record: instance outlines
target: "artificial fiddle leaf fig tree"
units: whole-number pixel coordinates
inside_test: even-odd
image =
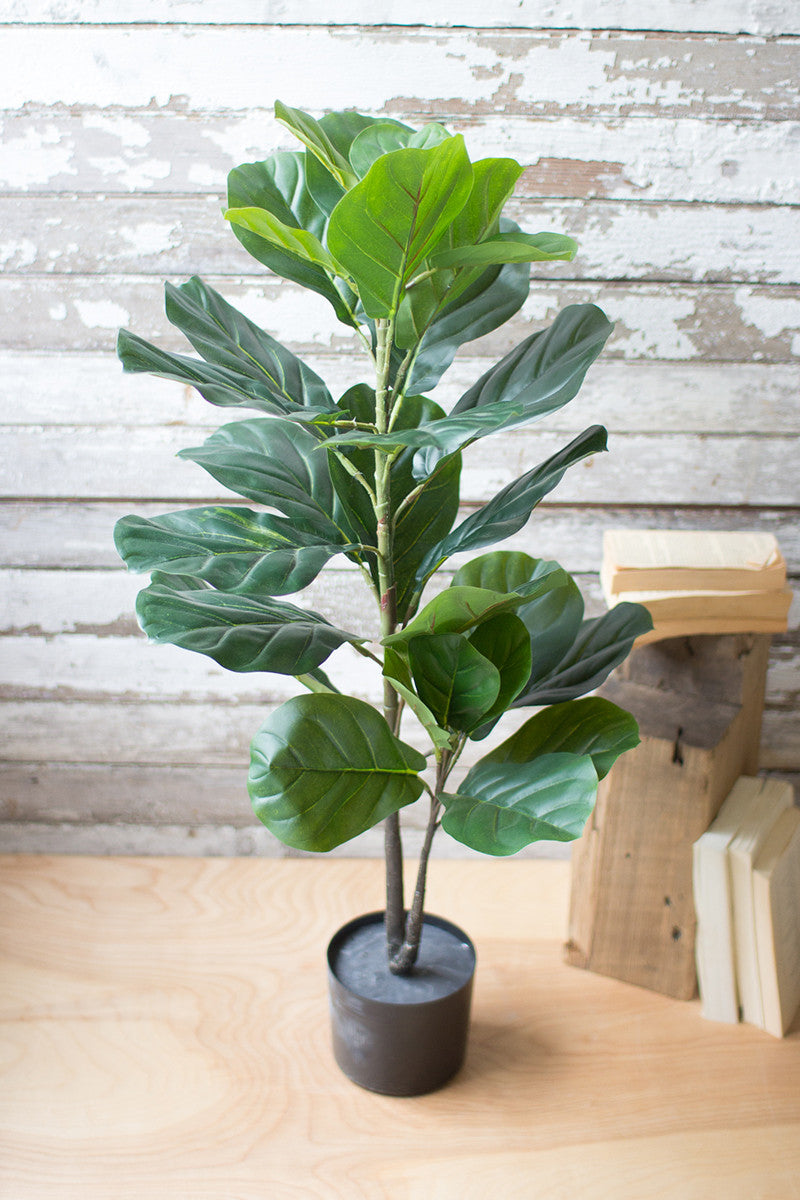
[[[499,327],[523,305],[532,264],[574,257],[575,242],[557,233],[524,233],[502,214],[522,169],[512,158],[469,159],[463,140],[434,123],[416,131],[401,123],[340,111],[318,120],[278,102],[275,115],[304,146],[231,171],[226,217],[244,248],[273,273],[321,295],[361,344],[370,378],[335,399],[316,373],[197,278],[166,290],[167,315],[200,357],[168,353],[123,330],[118,348],[123,367],[189,383],[211,404],[257,413],[224,425],[202,445],[181,452],[254,506],[202,506],[152,519],[128,516],[116,526],[116,546],[131,570],[154,572],[137,601],[139,620],[151,638],[203,653],[230,670],[275,672],[295,677],[307,689],[272,712],[253,738],[249,790],[257,817],[288,846],[325,852],[385,821],[387,952],[392,972],[410,972],[420,940],[428,856],[437,827],[471,848],[505,856],[536,840],[577,838],[593,806],[598,780],[638,738],[634,719],[604,699],[589,696],[651,623],[645,610],[629,603],[587,622],[578,587],[557,563],[490,547],[518,532],[570,467],[606,447],[606,430],[594,425],[458,523],[461,452],[487,436],[501,434],[558,410],[573,398],[613,327],[592,304],[568,306],[547,328],[531,334],[473,384],[447,414],[429,395],[463,344]],[[336,555],[349,559],[373,595],[380,615],[380,646],[285,598],[305,588]],[[399,811],[425,793],[431,805],[415,893],[407,910],[403,892]],[[383,710],[342,692],[321,668],[345,644],[362,657],[383,687]],[[540,710],[452,785],[452,770],[469,743],[479,743],[510,710],[528,704]],[[401,715],[406,707],[419,721],[430,745],[426,755],[400,738]],[[444,589],[424,596],[432,577],[457,553],[463,562]]]

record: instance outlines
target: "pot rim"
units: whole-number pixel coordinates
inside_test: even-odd
[[[408,1008],[436,1004],[446,1001],[466,988],[471,987],[476,972],[477,956],[473,941],[461,928],[449,920],[427,912],[423,915],[423,929],[426,924],[435,926],[448,932],[468,947],[471,955],[471,970],[469,976],[462,983],[446,996],[433,999],[406,1000],[401,1002],[363,997],[340,979],[335,968],[335,958],[341,945],[345,942],[350,934],[365,926],[385,923],[385,910],[376,910],[353,918],[340,927],[332,936],[327,946],[326,957],[329,977],[334,980],[337,986],[351,995],[363,1000],[367,1003],[388,1007]]]

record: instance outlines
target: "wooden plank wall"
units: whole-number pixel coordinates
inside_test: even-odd
[[[139,581],[121,570],[110,539],[114,520],[130,510],[146,515],[218,497],[219,490],[200,469],[172,458],[224,420],[199,398],[165,382],[123,377],[112,348],[120,324],[171,347],[179,344],[162,313],[162,285],[198,273],[299,352],[338,388],[360,378],[361,364],[322,301],[270,278],[242,251],[219,215],[227,170],[291,142],[270,115],[275,96],[315,113],[342,106],[422,123],[434,117],[463,132],[473,155],[509,153],[526,164],[513,211],[525,227],[564,230],[581,241],[576,261],[536,271],[529,301],[509,329],[470,345],[446,378],[440,394],[453,400],[491,360],[571,301],[596,300],[617,323],[613,339],[578,400],[551,421],[485,447],[466,464],[466,499],[472,507],[587,424],[600,419],[609,427],[611,453],[574,470],[514,545],[563,562],[584,584],[590,612],[599,611],[598,571],[602,529],[610,525],[767,530],[777,533],[795,578],[800,574],[800,473],[797,468],[800,282],[800,9],[794,0],[698,0],[533,2],[300,0],[0,0],[0,327],[2,611],[0,682],[5,749],[0,773],[0,831],[6,848],[115,852],[282,853],[253,820],[243,785],[248,742],[269,706],[288,693],[280,679],[229,674],[202,657],[146,644],[131,614]],[[795,605],[790,632],[774,642],[761,766],[796,778],[800,769],[798,611]],[[353,576],[334,569],[311,589],[313,602],[332,613],[353,607]],[[359,695],[377,695],[362,666],[345,659],[341,665]],[[374,835],[356,849],[375,853]]]

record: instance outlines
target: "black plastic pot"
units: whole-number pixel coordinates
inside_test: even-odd
[[[460,1068],[465,1056],[476,954],[471,941],[458,927],[437,916],[425,915],[418,962],[409,976],[392,976],[387,963],[383,912],[362,915],[341,928],[330,941],[327,954],[334,1056],[341,1069],[352,1081],[369,1090],[393,1096],[421,1095],[443,1086]]]

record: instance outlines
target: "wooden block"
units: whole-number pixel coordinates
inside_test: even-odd
[[[569,938],[564,954],[570,963],[679,998],[689,999],[696,993],[695,922],[692,887],[692,845],[708,827],[738,777],[756,770],[768,639],[753,637],[716,637],[655,644],[635,651],[621,672],[600,690],[607,698],[632,712],[639,722],[642,743],[620,759],[599,788],[596,809],[574,851]]]

